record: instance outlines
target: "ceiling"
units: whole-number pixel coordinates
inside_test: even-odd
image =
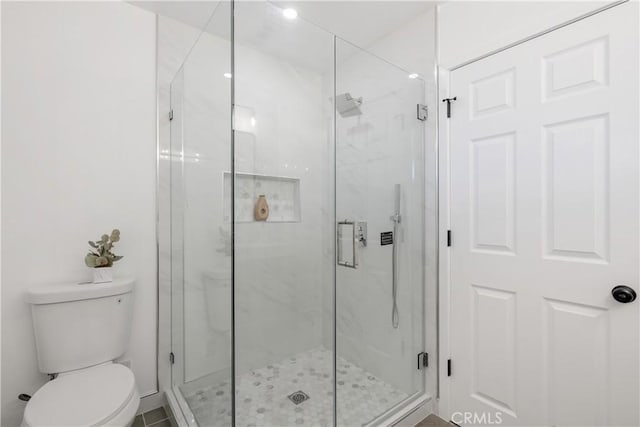
[[[236,0],[234,14],[234,41],[238,49],[248,48],[319,73],[326,73],[334,64],[333,33],[351,44],[339,43],[335,52],[337,63],[343,62],[360,51],[353,45],[377,54],[373,45],[376,41],[408,24],[424,13],[435,7],[436,2],[427,0],[417,1],[389,0],[384,1],[368,0],[339,1],[331,0],[288,0],[258,1]],[[166,17],[171,18],[228,40],[231,32],[230,5],[228,1],[159,1],[130,1],[130,3]],[[421,59],[421,53],[408,50],[409,59],[391,54],[391,58],[382,57],[408,70],[415,68],[410,64]],[[286,8],[297,9],[299,19],[289,20],[284,18],[281,11]],[[245,55],[239,54],[236,58],[237,65],[241,66]]]
[[[181,0],[174,1],[152,0],[153,1],[140,0],[138,1],[126,1],[129,3],[157,14],[163,16],[169,17],[199,29],[203,29],[209,20],[219,1],[192,1],[188,0],[180,1]]]
[[[297,10],[300,17],[354,44],[365,48],[378,39],[395,30],[418,15],[434,7],[438,3],[430,0],[412,1],[395,0],[379,1],[362,0],[352,1],[283,0],[277,0],[270,3],[282,8],[293,8]],[[204,28],[219,1],[188,1],[131,1],[129,2],[163,16],[167,16],[197,28]],[[247,4],[245,0],[240,4]],[[264,1],[259,1],[255,3],[264,3]]]
[[[325,1],[286,0],[271,2],[276,5],[283,8],[294,8],[299,12],[299,16],[360,47],[366,47],[383,36],[394,31],[403,24],[413,19],[418,15],[434,7],[436,3],[432,1],[404,1],[398,0],[376,1]]]

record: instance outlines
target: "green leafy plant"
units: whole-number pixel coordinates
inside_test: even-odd
[[[111,233],[111,235],[103,234],[99,240],[88,242],[92,249],[85,257],[85,264],[90,268],[113,267],[113,263],[123,258],[123,256],[117,256],[112,251],[114,243],[118,242],[120,239],[120,232],[118,229],[114,229]]]

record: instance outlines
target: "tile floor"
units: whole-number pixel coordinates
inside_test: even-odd
[[[160,407],[155,409],[136,416],[132,427],[170,427],[171,423],[169,417],[164,408]]]
[[[237,394],[238,409],[236,417],[236,427],[310,426],[330,426],[332,422],[333,386],[332,373],[332,352],[320,348],[302,353],[278,363],[248,372],[239,378]],[[338,426],[359,426],[375,417],[394,404],[404,400],[408,395],[344,359],[338,358]],[[214,427],[230,426],[231,419],[230,384],[225,381],[184,395],[200,427]],[[287,397],[301,390],[308,398],[297,405]]]
[[[432,414],[417,424],[415,427],[456,427],[452,424],[437,416],[437,415]]]

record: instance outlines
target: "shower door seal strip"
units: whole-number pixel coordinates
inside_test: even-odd
[[[363,427],[389,426],[393,426],[395,425],[413,413],[417,411],[424,405],[432,400],[431,396],[422,392],[417,392],[412,396],[398,403],[380,415],[368,422],[363,424]]]
[[[199,427],[192,412],[177,386],[174,386],[164,392],[169,406],[173,414],[178,427]]]

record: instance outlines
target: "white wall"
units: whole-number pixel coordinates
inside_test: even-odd
[[[131,347],[124,359],[130,359],[141,395],[156,391],[156,319],[157,311],[155,213],[155,20],[153,14],[120,2],[2,2],[2,9],[2,207],[2,265],[2,425],[14,426],[19,424],[24,406],[17,398],[18,393],[34,393],[48,378],[38,372],[29,308],[23,301],[24,290],[37,285],[88,280],[92,273],[82,263],[88,241],[117,226],[122,232],[122,240],[115,248],[125,257],[115,268],[115,275],[136,277],[136,298]]]
[[[439,66],[450,68],[483,55],[590,12],[612,2],[611,1],[456,1],[451,1],[438,5]]]
[[[425,12],[412,18],[394,31],[383,36],[371,44],[363,47],[368,51],[409,72],[420,74],[423,79],[432,85],[434,72],[436,43],[435,38],[436,8],[434,7]]]

